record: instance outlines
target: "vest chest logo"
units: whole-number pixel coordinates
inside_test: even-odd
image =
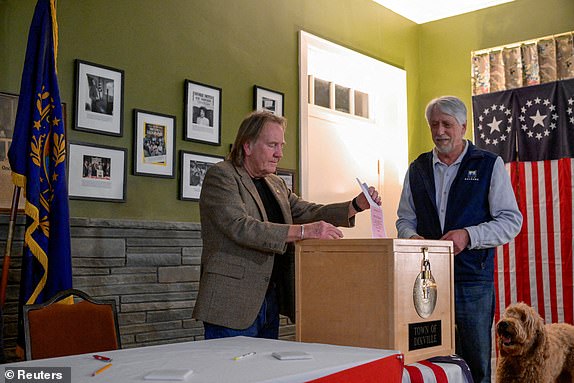
[[[477,170],[469,170],[468,169],[467,174],[464,179],[466,181],[479,181],[478,172]]]

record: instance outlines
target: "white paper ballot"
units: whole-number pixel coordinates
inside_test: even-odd
[[[356,179],[360,186],[363,193],[366,197],[370,205],[371,218],[372,230],[372,238],[387,238],[387,237],[384,225],[384,219],[383,214],[382,207],[377,204],[370,196],[368,190],[368,186],[366,183],[362,183],[357,177]]]
[[[152,371],[145,375],[143,379],[146,380],[179,381],[185,381],[194,371],[190,369],[164,369],[162,370],[158,370]]]
[[[274,352],[273,351],[272,356],[280,360],[298,360],[313,359],[312,355],[306,352],[300,351],[282,351],[280,352]]]

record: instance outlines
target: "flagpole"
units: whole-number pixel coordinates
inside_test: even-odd
[[[5,248],[3,264],[2,271],[2,275],[0,285],[0,309],[3,309],[5,303],[6,291],[8,280],[8,274],[10,265],[11,251],[14,233],[15,222],[17,215],[18,205],[20,194],[20,187],[14,186],[10,216],[7,239]]]

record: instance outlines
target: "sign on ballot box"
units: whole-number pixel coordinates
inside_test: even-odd
[[[404,354],[406,364],[436,356],[454,354],[454,325],[453,246],[451,241],[403,239],[344,239],[340,240],[308,240],[297,242],[295,252],[296,322],[296,337],[298,341],[396,350]]]

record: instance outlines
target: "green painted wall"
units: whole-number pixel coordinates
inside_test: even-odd
[[[440,94],[455,94],[470,102],[470,51],[574,29],[574,0],[523,0],[482,11],[419,26],[368,0],[57,0],[60,44],[58,62],[61,97],[67,105],[68,126],[72,126],[74,87],[74,62],[76,58],[125,70],[124,135],[118,138],[68,129],[69,141],[88,142],[128,148],[127,203],[115,203],[71,200],[71,216],[157,220],[199,221],[198,203],[177,200],[178,180],[132,176],[133,109],[138,108],[177,116],[177,149],[224,156],[234,138],[239,122],[252,108],[252,89],[255,84],[285,93],[285,114],[289,121],[286,151],[280,166],[295,169],[298,165],[298,31],[303,30],[406,70],[408,90],[409,155],[410,159],[433,146],[421,111],[429,99]],[[0,92],[18,93],[29,25],[36,0],[0,0]],[[183,141],[184,85],[185,78],[222,88],[222,143],[219,147]]]
[[[420,63],[419,68],[420,84],[420,113],[424,115],[424,108],[431,99],[441,95],[450,94],[460,97],[471,109],[471,75],[470,52],[561,33],[574,30],[574,0],[517,0],[513,2],[482,10],[421,25],[420,32]],[[433,146],[429,131],[423,116],[420,127],[410,125],[409,157],[413,159],[421,152],[430,150]],[[469,110],[469,123],[466,137],[472,138],[471,115]]]
[[[225,156],[243,117],[252,110],[253,84],[285,92],[285,114],[289,121],[289,129],[286,135],[287,146],[281,167],[292,168],[298,167],[298,31],[302,29],[417,74],[417,25],[367,0],[348,1],[344,0],[208,0],[58,0],[57,5],[60,42],[58,64],[61,98],[67,105],[68,128],[72,125],[72,110],[74,86],[74,62],[76,58],[125,70],[124,121],[124,136],[119,138],[68,129],[69,141],[90,142],[128,148],[127,203],[115,203],[71,200],[70,205],[71,215],[79,217],[115,217],[156,220],[199,221],[198,202],[178,201],[178,180],[132,176],[133,109],[138,108],[177,116],[177,136],[176,149]],[[0,0],[0,45],[0,91],[18,93],[29,25],[36,0]],[[193,80],[222,88],[222,146],[204,145],[183,140],[184,79]],[[411,93],[416,94],[416,77],[410,80]],[[413,101],[410,109],[416,109]]]
[[[68,126],[72,126],[74,87],[74,62],[76,58],[125,70],[124,136],[117,138],[68,129],[69,141],[89,142],[129,148],[127,203],[115,203],[71,200],[70,205],[71,215],[79,217],[115,217],[157,220],[199,221],[198,202],[178,201],[178,180],[132,176],[133,109],[138,108],[177,116],[177,149],[217,155],[226,155],[241,120],[252,108],[253,84],[285,92],[285,113],[290,125],[286,134],[287,145],[281,166],[296,169],[298,164],[298,31],[302,29],[391,64],[404,68],[410,73],[417,74],[417,25],[387,10],[370,0],[219,0],[58,0],[59,46],[58,67],[62,101],[68,104],[67,112]],[[18,93],[28,31],[36,0],[0,0],[0,91]],[[184,87],[185,78],[222,88],[222,144],[218,147],[183,141]],[[409,78],[410,94],[417,94],[416,75]]]

